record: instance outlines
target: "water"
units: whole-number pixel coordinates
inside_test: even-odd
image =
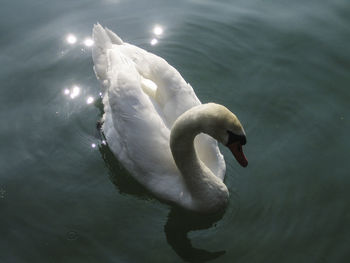
[[[71,1],[15,0],[2,3],[0,14],[0,57],[1,67],[0,112],[2,123],[0,127],[1,144],[0,151],[0,262],[204,262],[210,260],[217,262],[347,262],[350,256],[349,166],[350,34],[350,5],[346,0],[322,1],[251,1],[235,0],[207,1],[191,0],[173,1],[81,0]],[[226,183],[231,193],[230,204],[224,214],[211,217],[188,214],[156,200],[132,180],[102,143],[95,127],[100,117],[99,85],[92,71],[91,48],[81,43],[91,35],[92,25],[98,21],[109,27],[125,40],[161,56],[178,69],[185,79],[191,83],[202,102],[212,101],[225,105],[238,115],[246,129],[248,140],[245,151],[250,163],[246,170],[240,167],[226,149],[222,149],[227,163]],[[73,99],[64,92],[76,85],[81,92]],[[163,26],[164,33],[158,37],[151,31],[156,24]],[[65,37],[71,33],[77,37],[76,44],[68,44]],[[158,44],[150,45],[153,38],[158,38]],[[87,104],[88,97],[95,98],[93,103]]]

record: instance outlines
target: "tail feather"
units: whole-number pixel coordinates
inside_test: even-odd
[[[94,24],[93,30],[92,37],[93,35],[94,45],[97,47],[104,50],[110,48],[111,48],[112,41],[111,40],[105,29],[98,23],[95,26]]]
[[[110,30],[102,27],[98,22],[93,28],[92,37],[94,41],[94,46],[92,52],[92,56],[94,63],[94,70],[97,77],[103,84],[107,79],[108,65],[107,50],[112,48],[112,44],[119,45],[123,44],[123,41],[114,33]]]
[[[106,28],[105,29],[105,30],[110,39],[113,44],[119,45],[123,44],[123,42],[121,38],[112,31],[110,29]]]

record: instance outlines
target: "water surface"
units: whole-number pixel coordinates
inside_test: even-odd
[[[202,262],[210,260],[214,262],[347,262],[350,256],[349,167],[350,35],[350,4],[345,0],[303,1],[183,0],[179,1],[89,0],[61,1],[15,0],[3,2],[0,12],[0,63],[0,114],[2,122],[0,129],[1,142],[0,153],[0,262]],[[221,103],[237,114],[246,129],[248,140],[245,151],[250,163],[246,169],[240,167],[226,149],[222,149],[227,163],[226,183],[231,193],[229,206],[224,214],[213,217],[200,217],[177,210],[153,198],[131,179],[102,142],[95,126],[100,117],[99,85],[92,69],[91,48],[83,43],[90,36],[93,24],[97,21],[115,31],[125,40],[163,57],[176,68],[193,87],[201,101]],[[157,36],[153,31],[156,24],[162,26],[163,34]],[[66,42],[69,33],[77,37],[74,44]],[[71,97],[75,85],[80,89]]]

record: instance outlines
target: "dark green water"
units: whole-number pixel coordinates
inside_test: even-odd
[[[74,1],[4,0],[0,10],[0,120],[0,262],[184,262],[203,262],[211,259],[215,262],[253,263],[258,262],[349,262],[350,230],[350,165],[349,160],[350,100],[350,4],[348,0],[266,1],[251,0],[191,1],[78,0]],[[246,129],[248,140],[245,150],[250,165],[245,169],[241,168],[227,151],[223,149],[227,165],[226,183],[231,193],[230,203],[225,213],[216,217],[198,216],[179,211],[151,197],[127,175],[100,140],[96,127],[99,117],[99,86],[92,69],[91,49],[81,42],[91,34],[92,25],[98,21],[109,27],[125,40],[161,56],[178,69],[185,79],[191,83],[202,102],[216,102],[225,105],[238,115]],[[154,24],[163,25],[164,31],[156,45],[150,45]],[[73,99],[63,93],[75,85],[80,86],[80,94]],[[78,38],[72,46],[65,39],[70,32]],[[85,103],[89,95],[95,99],[95,103]]]

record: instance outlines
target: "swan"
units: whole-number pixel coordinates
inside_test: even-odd
[[[243,167],[247,166],[248,162],[242,150],[242,145],[246,144],[246,134],[238,118],[224,106],[213,103],[201,104],[190,85],[184,80],[177,70],[170,65],[162,58],[133,45],[123,42],[121,38],[107,28],[103,28],[100,24],[95,24],[92,35],[94,43],[92,50],[92,55],[96,77],[101,83],[103,97],[104,113],[102,120],[102,131],[112,152],[133,177],[157,197],[186,209],[203,213],[212,213],[223,209],[227,206],[229,194],[228,190],[223,181],[226,168],[224,159],[218,148],[217,141],[228,147],[238,161]]]

